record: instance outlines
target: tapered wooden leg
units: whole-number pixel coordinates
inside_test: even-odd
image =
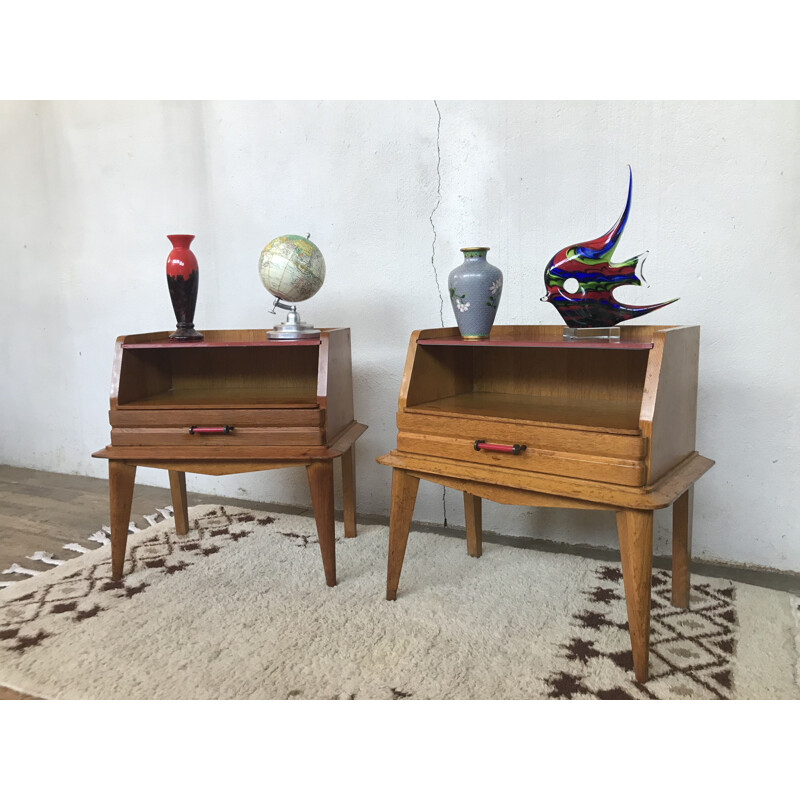
[[[629,509],[617,512],[617,521],[629,630],[633,657],[635,677],[641,683],[646,682],[648,675],[652,560],[652,544],[653,512]]]
[[[109,489],[112,566],[112,579],[116,581],[122,579],[135,480],[136,466],[119,461],[109,460]]]
[[[355,442],[341,457],[343,502],[345,538],[356,538],[356,481]]]
[[[690,600],[691,552],[693,506],[693,485],[673,503],[673,539],[672,562],[672,605],[681,608],[689,608]]]
[[[470,556],[476,557],[480,557],[482,553],[482,502],[481,497],[463,492],[466,527],[467,551]]]
[[[334,515],[334,492],[333,463],[332,459],[323,461],[315,461],[307,465],[307,472],[323,564],[326,582],[331,587],[336,585],[335,540]]]
[[[387,571],[387,600],[395,600],[412,518],[420,478],[408,474],[403,469],[393,469],[389,538],[388,566]]]
[[[176,532],[179,536],[188,534],[188,508],[186,494],[186,481],[185,472],[172,470],[168,470],[171,495]]]

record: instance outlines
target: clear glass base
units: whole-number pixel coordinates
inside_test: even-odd
[[[563,341],[592,341],[615,342],[621,341],[620,327],[573,328],[563,327]]]

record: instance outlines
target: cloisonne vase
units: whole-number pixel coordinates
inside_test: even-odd
[[[173,246],[166,263],[167,282],[177,323],[177,329],[169,335],[169,339],[179,341],[199,341],[203,339],[203,334],[195,330],[193,320],[198,292],[199,272],[196,258],[190,247],[195,235],[167,235]]]
[[[464,254],[464,262],[449,273],[448,284],[451,302],[461,337],[468,339],[479,339],[488,338],[496,315],[502,292],[503,275],[500,269],[488,263],[486,257],[489,247],[469,247],[460,249]]]

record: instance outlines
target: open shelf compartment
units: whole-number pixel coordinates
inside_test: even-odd
[[[119,409],[148,409],[181,407],[266,409],[271,408],[317,408],[319,342],[314,342],[315,346],[263,346],[265,339],[255,338],[238,343],[220,339],[194,344],[168,344],[162,340],[124,343],[121,348],[121,362],[117,401]],[[229,336],[231,332],[217,332]]]
[[[635,347],[552,347],[477,343],[472,346],[448,346],[448,340],[442,336],[438,345],[430,345],[427,338],[418,341],[406,396],[405,411],[482,419],[496,419],[545,426],[558,426],[633,435],[640,434],[639,420],[651,342]]]

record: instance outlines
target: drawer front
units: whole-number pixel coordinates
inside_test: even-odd
[[[319,445],[323,443],[322,429],[310,427],[279,428],[249,427],[224,424],[218,425],[203,416],[201,420],[195,419],[194,424],[180,427],[114,427],[111,432],[111,444],[117,446],[196,446],[200,448],[210,446],[231,446]]]
[[[467,439],[484,439],[490,442],[524,443],[527,447],[542,450],[630,460],[639,460],[645,458],[647,451],[647,439],[641,435],[618,434],[541,425],[529,423],[482,420],[466,417],[436,415],[413,412],[399,412],[396,417],[399,432]]]
[[[323,413],[322,409],[219,409],[197,408],[167,409],[131,409],[119,408],[109,412],[109,422],[114,427],[129,428],[174,427],[197,425],[229,425],[253,427],[322,427]]]
[[[643,461],[595,456],[538,449],[519,439],[497,442],[487,437],[479,436],[473,439],[405,433],[401,431],[398,435],[397,451],[453,459],[470,463],[504,467],[525,471],[579,478],[629,486],[643,486],[645,477],[645,466]],[[476,449],[476,441],[491,446],[498,446],[503,449]],[[511,448],[517,444],[516,455]]]

